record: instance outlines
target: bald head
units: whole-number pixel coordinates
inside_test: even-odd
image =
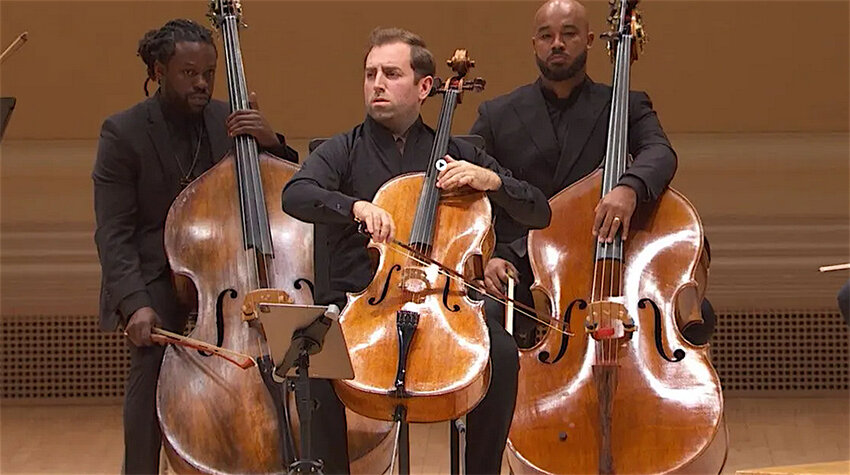
[[[538,9],[534,18],[534,34],[532,41],[538,66],[544,78],[556,82],[572,80],[579,80],[584,77],[587,52],[593,40],[593,33],[589,31],[589,24],[584,6],[576,0],[549,0]]]
[[[589,30],[589,26],[587,18],[587,14],[584,6],[576,0],[549,0],[540,7],[537,11],[534,18],[534,29],[535,35],[542,26],[547,24],[554,20],[559,19],[563,20],[568,19],[574,22],[575,26],[580,27],[585,32]]]

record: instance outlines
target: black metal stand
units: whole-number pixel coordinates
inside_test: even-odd
[[[410,475],[410,458],[409,435],[409,424],[406,418],[406,407],[402,405],[399,405],[395,407],[394,420],[399,424],[398,435],[398,456],[399,464],[398,475]]]
[[[260,372],[261,377],[271,396],[277,414],[279,437],[279,452],[281,455],[283,467],[288,467],[296,460],[296,452],[292,435],[286,394],[287,388],[281,383],[276,382],[273,378],[274,366],[270,357],[267,355],[256,359],[257,366]]]
[[[310,385],[308,373],[309,367],[309,352],[307,345],[303,345],[296,361],[297,372],[298,376],[292,383],[295,389],[296,405],[298,412],[300,424],[300,436],[301,446],[300,457],[289,466],[289,474],[322,474],[323,461],[312,458],[312,449],[311,432],[313,405],[310,393]]]
[[[290,345],[285,354],[281,363],[274,368],[272,358],[266,356],[258,359],[258,366],[264,381],[276,406],[281,437],[280,448],[284,467],[288,467],[289,474],[322,474],[323,464],[321,460],[313,459],[311,437],[312,414],[314,407],[310,393],[310,380],[309,376],[310,356],[321,352],[325,337],[333,322],[327,315],[320,315],[308,325],[293,332]],[[289,416],[288,398],[286,391],[294,391],[300,424],[300,454],[296,454]],[[275,380],[274,375],[283,378],[294,365],[297,376],[293,378],[287,378],[285,386]]]

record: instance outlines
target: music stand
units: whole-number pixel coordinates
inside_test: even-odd
[[[259,303],[257,313],[265,331],[274,366],[274,379],[279,382],[289,379],[288,390],[294,388],[300,422],[301,446],[300,456],[289,467],[289,473],[322,473],[322,463],[312,458],[310,433],[313,407],[310,394],[309,378],[334,379],[354,379],[354,372],[339,322],[339,310],[335,305],[325,306],[266,303]]]
[[[5,130],[15,106],[16,102],[16,98],[12,97],[0,97],[0,140],[2,140]]]

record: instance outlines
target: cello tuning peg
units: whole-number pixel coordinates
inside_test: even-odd
[[[436,95],[438,93],[443,89],[444,83],[442,79],[438,77],[434,77],[432,87],[429,93],[429,97],[432,96]]]

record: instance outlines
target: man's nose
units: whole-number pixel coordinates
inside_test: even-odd
[[[380,71],[376,73],[374,84],[373,87],[376,91],[381,91],[385,90],[386,80],[386,76]]]
[[[193,86],[196,90],[207,91],[209,88],[209,82],[202,74],[198,74],[195,79]]]
[[[557,51],[561,51],[565,49],[565,43],[563,38],[561,34],[555,34],[553,40],[551,48],[554,51],[559,50]]]

